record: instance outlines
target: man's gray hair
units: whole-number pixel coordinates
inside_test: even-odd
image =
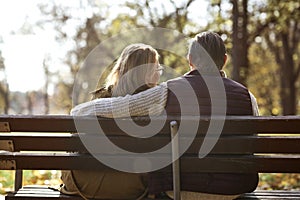
[[[222,39],[218,34],[211,32],[204,32],[197,34],[192,40],[189,47],[189,54],[191,58],[190,62],[198,68],[202,69],[205,68],[211,68],[214,66],[216,66],[218,70],[222,69],[225,63],[225,61],[224,57],[226,53],[226,51],[224,43]]]

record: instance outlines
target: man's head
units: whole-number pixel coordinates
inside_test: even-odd
[[[213,67],[211,64],[213,60],[216,66],[219,70],[222,70],[227,58],[226,51],[224,43],[222,39],[217,33],[209,32],[204,32],[197,34],[192,40],[189,49],[189,61],[191,66],[195,68],[200,68]],[[210,57],[211,59],[208,58]]]

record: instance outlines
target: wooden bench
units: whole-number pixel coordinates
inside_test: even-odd
[[[193,125],[199,122],[198,132],[192,143],[185,153],[171,166],[163,167],[162,171],[172,171],[175,190],[174,194],[177,199],[180,191],[180,173],[189,172],[225,172],[238,173],[249,172],[282,173],[300,173],[300,116],[272,117],[232,116],[225,118],[219,117],[211,119],[203,117],[199,120],[197,117],[185,116],[187,117],[168,117],[166,121],[164,117],[158,117],[152,118],[152,122],[165,121],[163,128],[155,136],[145,139],[130,137],[116,125],[113,119],[97,118],[96,122],[100,124],[109,139],[121,147],[129,151],[148,152],[158,149],[170,142],[171,138],[175,138],[172,143],[173,147],[173,155],[157,155],[168,157],[175,156],[178,151],[178,145],[175,140],[178,127],[177,123],[184,123]],[[22,186],[22,170],[47,169],[57,170],[68,169],[104,169],[108,167],[89,154],[78,132],[78,126],[84,127],[89,132],[87,127],[93,126],[96,120],[90,117],[84,117],[74,120],[72,116],[51,115],[41,116],[26,116],[22,115],[12,116],[2,115],[0,119],[0,170],[16,170],[15,191],[6,196],[6,200],[21,199],[81,199],[80,197],[63,195],[46,187],[35,187]],[[242,195],[237,199],[300,199],[300,191],[256,191],[252,193]],[[210,153],[200,160],[198,154],[209,125],[214,122],[224,122],[221,137],[217,134],[211,134],[206,138],[218,141]],[[132,119],[140,125],[144,126],[149,123],[149,118],[137,117]],[[184,139],[194,137],[191,133],[180,130],[179,144]],[[121,119],[122,124],[131,123],[131,118]],[[96,137],[95,133],[90,132],[87,137]],[[114,156],[112,155],[101,155],[102,151],[97,153],[102,156]]]

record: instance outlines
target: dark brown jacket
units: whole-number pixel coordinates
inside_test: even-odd
[[[224,101],[220,98],[226,98],[227,102],[225,105],[227,105],[226,112],[222,114],[231,115],[253,115],[250,96],[247,88],[232,80],[225,78],[218,79],[224,83],[224,87],[208,87],[206,86],[205,79],[195,70],[181,77],[168,81],[168,97],[166,109],[168,115],[207,115],[211,115],[211,104],[210,94],[214,93],[216,94],[225,88],[225,97],[220,96],[219,101]],[[181,174],[181,190],[217,194],[239,194],[255,190],[258,182],[258,174],[244,174],[208,173],[191,173],[187,174]],[[172,190],[172,175],[158,172],[149,173],[149,192],[155,194],[165,191]],[[191,95],[191,88],[194,90],[197,100],[193,102]],[[220,109],[220,115],[225,110],[217,107],[223,104],[215,104],[217,113]],[[183,110],[181,110],[179,101],[185,105]],[[200,113],[197,111],[196,107],[199,108]]]

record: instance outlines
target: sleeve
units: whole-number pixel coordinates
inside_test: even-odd
[[[251,101],[253,114],[255,116],[259,116],[259,111],[257,102],[255,96],[249,91]]]
[[[71,115],[75,116],[92,115],[98,115],[103,117],[116,118],[132,116],[154,115],[158,115],[162,113],[166,104],[168,91],[167,87],[167,83],[164,82],[157,86],[144,91],[134,95],[127,95],[123,97],[102,98],[83,103],[76,106],[71,110]]]

